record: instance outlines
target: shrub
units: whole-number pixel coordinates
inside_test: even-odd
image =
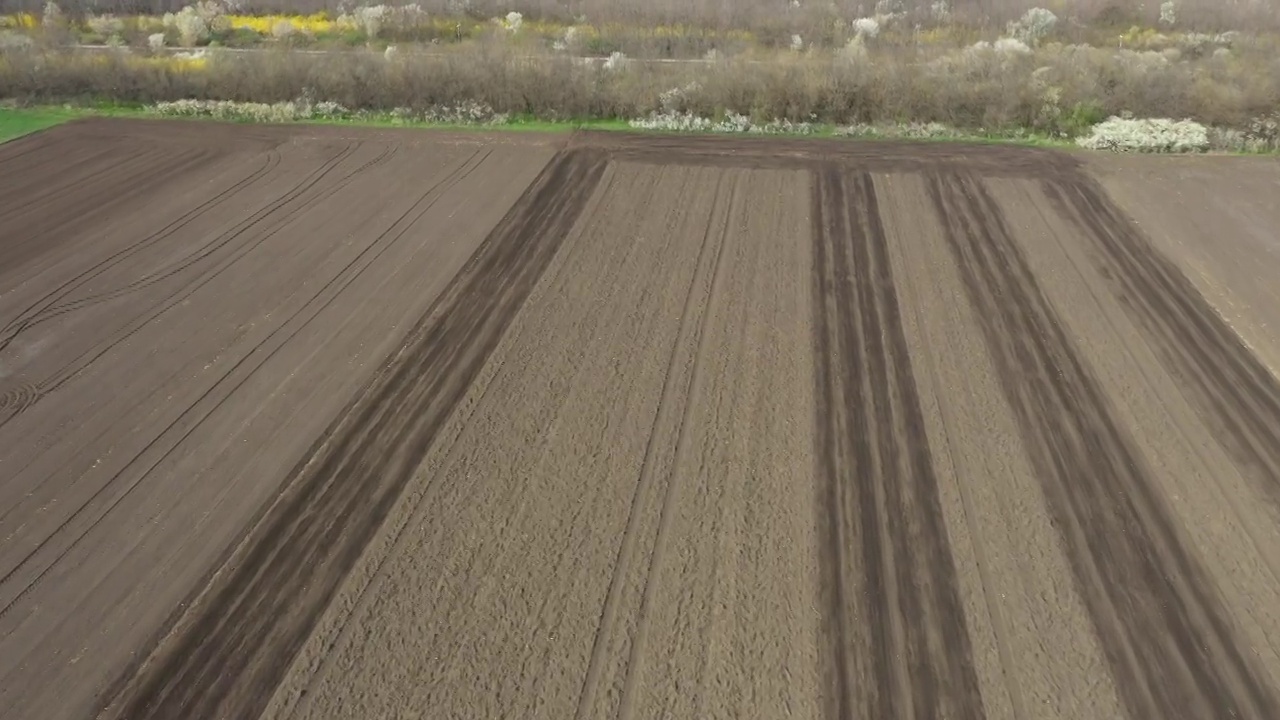
[[[424,109],[472,101],[490,106],[495,112],[553,118],[648,118],[653,114],[688,114],[702,118],[725,118],[729,109],[757,119],[877,126],[904,121],[1005,133],[1020,128],[1075,138],[1109,116],[1176,117],[1246,133],[1254,119],[1268,117],[1280,104],[1280,63],[1264,49],[1242,42],[1229,56],[1171,60],[1162,52],[1045,43],[1031,48],[1013,38],[961,48],[870,46],[857,35],[842,53],[776,51],[767,61],[729,56],[708,64],[659,64],[630,62],[620,53],[603,62],[588,61],[494,36],[442,53],[375,52],[363,50],[330,54],[276,53],[244,54],[214,52],[198,61],[148,64],[130,53],[86,54],[48,48],[8,53],[0,67],[0,97],[40,103],[88,99],[143,103],[197,99],[274,104],[296,100],[306,89],[356,111],[387,112],[396,107]]]
[[[865,36],[859,33],[844,46],[838,53],[838,59],[842,61],[846,66],[856,66],[865,63],[869,58],[869,52],[866,46]]]
[[[106,38],[117,37],[123,34],[125,28],[124,21],[110,14],[99,16],[91,16],[86,19],[85,23],[90,31],[102,38]]]
[[[1054,13],[1046,9],[1037,7],[1028,10],[1019,20],[1009,22],[1007,28],[1007,35],[1029,45],[1036,45],[1052,31],[1058,20]]]
[[[429,106],[420,113],[407,115],[409,119],[427,123],[461,125],[505,125],[509,120],[507,113],[498,113],[487,103],[472,101],[462,101],[451,104],[440,104]]]
[[[999,53],[1006,53],[1029,54],[1032,52],[1030,47],[1024,41],[1014,38],[999,38],[994,42],[992,46],[995,51]]]
[[[339,23],[354,26],[368,39],[373,39],[379,36],[383,29],[385,23],[391,13],[390,8],[384,4],[374,6],[361,6],[339,17]]]
[[[32,38],[24,34],[8,30],[0,30],[0,53],[7,52],[19,52],[31,49],[34,45]]]
[[[719,122],[689,112],[665,111],[660,113],[656,112],[644,118],[629,120],[629,126],[636,129],[678,132],[744,133],[774,135],[811,135],[815,129],[811,123],[785,120],[772,120],[762,123],[754,123],[750,117],[727,110]]]
[[[287,40],[296,34],[297,30],[293,23],[286,19],[281,19],[274,24],[271,29],[271,33],[273,37],[279,40]]]
[[[67,22],[65,15],[57,4],[51,0],[44,5],[41,19],[42,27],[47,31],[56,31],[65,29]]]
[[[668,131],[675,132],[703,132],[711,129],[712,121],[688,111],[665,111],[660,113],[656,112],[644,118],[629,120],[629,126],[636,129]]]
[[[314,102],[305,96],[300,99],[271,103],[201,100],[188,99],[157,103],[149,107],[149,112],[166,117],[207,118],[228,121],[242,121],[280,123],[318,120],[327,121],[357,120],[370,117],[370,113],[353,111],[339,103],[331,101]],[[474,102],[463,102],[453,105],[435,105],[419,111],[404,107],[395,108],[388,114],[393,121],[441,124],[490,125],[507,123],[507,115],[494,112],[491,106]]]
[[[880,25],[879,21],[873,18],[859,18],[853,22],[853,28],[857,37],[868,39],[874,39],[880,34]]]
[[[177,13],[168,13],[163,16],[162,23],[167,30],[176,34],[183,46],[194,46],[206,43],[211,39],[215,29],[227,29],[230,25],[224,25],[225,21],[221,16],[216,5],[212,3],[202,3],[195,6],[186,6]]]
[[[624,69],[628,63],[628,59],[624,53],[617,51],[613,51],[603,64],[604,69],[614,71]]]
[[[1089,135],[1078,139],[1077,143],[1082,147],[1099,150],[1108,150],[1120,152],[1171,152],[1175,153],[1202,152],[1210,148],[1208,129],[1199,123],[1188,120],[1176,121],[1168,119],[1130,119],[1113,117],[1094,126]]]
[[[961,131],[941,123],[932,122],[928,123],[876,124],[859,124],[837,127],[834,132],[837,136],[859,138],[914,139],[918,140],[955,138],[964,135]]]

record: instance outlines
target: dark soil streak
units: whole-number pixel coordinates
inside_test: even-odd
[[[1065,334],[981,179],[945,173],[929,177],[930,193],[1000,375],[1006,380],[1001,387],[1017,419],[1027,448],[1043,484],[1048,507],[1064,538],[1064,547],[1131,718],[1236,718],[1261,720],[1280,717],[1280,703],[1234,635],[1229,618],[1206,571],[1184,545],[1173,518],[1159,496],[1145,462],[1113,416],[1099,386]]]
[[[616,160],[667,165],[762,168],[812,169],[817,166],[838,163],[861,172],[920,172],[945,168],[982,172],[986,176],[1015,177],[1041,177],[1047,172],[1069,171],[1077,166],[1075,158],[1059,152],[1038,148],[955,142],[929,142],[852,140],[837,138],[789,138],[773,136],[697,135],[690,136],[608,131],[577,131],[573,138],[573,146],[607,149]]]
[[[406,339],[406,344],[327,432],[324,439],[297,467],[288,488],[169,636],[139,671],[124,681],[104,716],[124,718],[257,718],[345,576],[372,537],[420,461],[567,235],[603,175],[605,160],[600,153],[577,151],[558,154],[510,211]]]
[[[1042,187],[1063,218],[1076,225],[1093,244],[1092,257],[1112,285],[1126,310],[1154,341],[1163,361],[1209,420],[1221,444],[1251,471],[1249,475],[1272,501],[1280,506],[1280,385],[1171,261],[1158,253],[1094,182],[1084,178],[1068,184],[1042,183]]]
[[[828,165],[819,170],[814,189],[815,285],[818,335],[816,339],[820,481],[826,492],[820,518],[826,534],[822,550],[824,598],[828,609],[827,676],[834,686],[826,714],[833,718],[983,718],[983,707],[935,477],[874,188],[868,174],[854,175],[850,189],[840,168]]]

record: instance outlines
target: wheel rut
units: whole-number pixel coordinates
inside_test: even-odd
[[[295,469],[294,479],[148,661],[125,677],[102,716],[124,718],[258,717],[302,643],[427,450],[437,432],[476,375],[580,213],[604,172],[603,154],[578,151],[559,154],[489,236],[378,376],[365,388]]]
[[[815,256],[814,306],[818,317],[815,342],[819,488],[825,494],[820,509],[823,602],[826,612],[824,668],[830,695],[826,709],[829,718],[984,718],[984,710],[972,661],[972,652],[917,391],[873,183],[870,176],[827,164],[816,171],[812,201]]]
[[[1264,494],[1280,511],[1280,383],[1222,320],[1171,260],[1160,255],[1093,181],[1083,178],[1071,183],[1041,182],[1042,187],[1063,218],[1077,226],[1093,245],[1095,261],[1137,323],[1153,339],[1170,371],[1184,382],[1189,394],[1216,432],[1219,442],[1237,457]]]
[[[1050,512],[1059,529],[1078,587],[1092,618],[1121,695],[1131,717],[1248,718],[1260,720],[1280,716],[1276,694],[1241,642],[1206,570],[1188,547],[1142,456],[1116,418],[1091,371],[1079,355],[1041,290],[995,203],[978,177],[946,173],[928,177],[930,198],[943,221],[945,240],[960,270],[968,297],[981,319],[981,329],[1003,382],[1001,389],[1018,422],[1026,448],[1039,475]]]

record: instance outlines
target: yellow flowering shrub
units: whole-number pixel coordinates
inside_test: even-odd
[[[232,15],[226,16],[232,30],[248,30],[264,36],[271,35],[274,28],[281,22],[288,22],[296,31],[311,35],[322,35],[350,29],[347,25],[331,18],[326,12],[321,12],[308,15]]]
[[[35,15],[31,13],[19,13],[15,14],[0,16],[0,29],[35,29],[39,24],[39,18]]]

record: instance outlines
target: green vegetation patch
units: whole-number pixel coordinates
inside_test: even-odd
[[[61,123],[72,119],[77,116],[72,112],[59,109],[29,109],[0,107],[0,142],[11,140]]]

